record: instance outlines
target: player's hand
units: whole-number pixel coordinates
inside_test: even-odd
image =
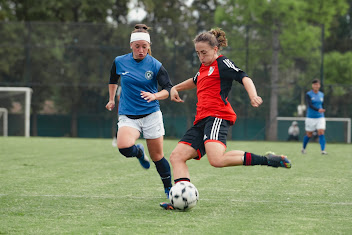
[[[110,112],[115,106],[115,102],[113,101],[109,101],[105,107],[106,107],[106,110],[107,108]]]
[[[323,113],[325,112],[325,109],[319,109],[318,112]]]
[[[156,98],[157,98],[155,94],[153,93],[142,91],[141,90],[140,96],[141,94],[141,98],[142,98],[148,102],[148,103],[152,101],[156,100]]]
[[[255,96],[251,98],[251,105],[254,107],[259,107],[263,102],[262,98],[259,96]]]
[[[182,103],[184,102],[180,97],[177,90],[176,91],[175,87],[172,87],[170,91],[170,99],[173,101],[178,102],[182,102]]]

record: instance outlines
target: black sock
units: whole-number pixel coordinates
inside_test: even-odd
[[[266,157],[257,155],[252,153],[246,152],[245,152],[244,156],[243,165],[249,166],[258,165],[266,165],[268,164],[267,159]]]
[[[163,157],[162,159],[154,163],[162,181],[165,189],[166,188],[172,187],[171,176],[171,172],[169,162]]]
[[[175,184],[182,181],[186,181],[190,182],[190,179],[188,178],[179,178],[174,180]]]

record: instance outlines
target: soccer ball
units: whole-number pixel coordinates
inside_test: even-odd
[[[199,194],[197,188],[191,183],[186,181],[182,181],[177,183],[171,188],[171,189],[169,193],[169,198],[171,203],[174,207],[176,209],[185,211],[190,209],[194,207],[196,205],[199,198]]]

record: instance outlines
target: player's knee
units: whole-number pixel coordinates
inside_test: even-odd
[[[222,161],[221,162],[220,158],[209,158],[208,156],[208,160],[210,164],[210,165],[216,168],[220,168],[224,167],[224,165]]]
[[[124,156],[128,158],[130,157],[134,157],[135,153],[134,155],[134,149],[133,147],[135,146],[130,146],[132,147],[124,148],[119,148],[119,152]]]
[[[187,155],[183,153],[182,152],[182,151],[175,150],[171,153],[170,157],[170,161],[173,166],[181,163],[181,164],[185,163],[188,159]]]
[[[178,164],[177,163],[179,160],[180,162],[180,156],[179,158],[180,154],[178,152],[174,151],[173,151],[170,156],[170,161],[172,165]]]
[[[318,130],[318,135],[321,136],[319,135],[324,135],[324,130]]]

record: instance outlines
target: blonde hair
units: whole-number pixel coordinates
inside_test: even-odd
[[[208,42],[211,47],[214,48],[215,46],[219,48],[220,51],[223,48],[228,46],[227,42],[226,33],[222,30],[219,28],[214,28],[210,30],[211,31],[201,33],[197,35],[193,41],[194,43],[201,42]]]
[[[133,29],[132,33],[141,32],[149,34],[148,30],[151,30],[151,28],[144,24],[136,24],[134,27],[134,31]],[[152,55],[151,49],[151,45],[148,49],[148,54],[151,55]]]

